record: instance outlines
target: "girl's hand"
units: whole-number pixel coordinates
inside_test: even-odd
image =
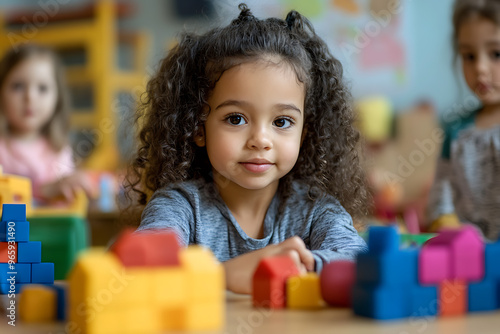
[[[266,247],[234,258],[223,263],[225,271],[226,281],[226,288],[232,292],[246,294],[251,294],[253,275],[260,261],[265,257],[284,255],[290,257],[295,263],[301,273],[306,273],[306,271],[314,271],[315,261],[311,252],[306,247],[302,239],[296,236],[294,236],[278,244],[270,245]]]
[[[71,202],[75,199],[76,193],[79,191],[84,191],[89,198],[94,197],[94,192],[91,186],[91,183],[85,173],[81,172],[75,172],[75,173],[60,179],[55,182],[46,184],[42,186],[40,191],[42,196],[47,199],[51,199],[62,198],[64,201]]]

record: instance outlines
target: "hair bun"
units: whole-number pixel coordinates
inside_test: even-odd
[[[303,30],[303,24],[304,26],[303,18],[301,14],[294,10],[291,10],[287,15],[285,20],[289,29],[293,31],[294,30]]]
[[[241,3],[237,6],[240,10],[241,11],[237,19],[233,20],[232,24],[238,24],[243,22],[248,21],[255,19],[255,18],[251,11],[245,3]]]

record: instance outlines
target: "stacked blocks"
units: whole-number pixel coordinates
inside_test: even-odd
[[[395,227],[370,227],[368,243],[369,251],[358,255],[356,269],[356,279],[353,291],[353,309],[355,314],[378,319],[394,319],[407,317],[416,312],[425,300],[419,300],[411,297],[421,295],[413,290],[419,288],[417,281],[417,274],[418,254],[417,250],[411,248],[403,250],[399,250],[399,236]]]
[[[369,231],[369,253],[357,255],[356,282],[353,291],[353,308],[355,314],[377,319],[395,319],[400,318],[439,315],[461,315],[467,312],[494,310],[500,307],[500,268],[497,264],[500,253],[500,242],[485,245],[475,227],[465,226],[459,230],[446,230],[423,245],[421,249],[411,249],[401,250],[396,246],[398,237],[396,230],[389,227],[371,227]]]
[[[225,286],[223,269],[209,250],[196,246],[181,249],[173,232],[144,233],[132,233],[128,230],[118,239],[111,252],[92,249],[81,254],[69,276],[69,320],[73,325],[69,332],[94,334],[153,333],[169,330],[216,330],[222,327],[224,319],[224,294]]]
[[[286,300],[286,282],[288,278],[299,275],[299,271],[292,259],[287,256],[274,256],[262,259],[254,273],[252,284],[252,293],[253,305],[256,307],[265,307],[277,309],[283,308],[287,305]]]
[[[2,217],[0,224],[0,294],[18,293],[23,285],[31,283],[46,284],[53,284],[54,280],[54,263],[41,263],[41,243],[36,241],[29,242],[29,223],[26,219],[26,206],[23,204],[3,204]]]

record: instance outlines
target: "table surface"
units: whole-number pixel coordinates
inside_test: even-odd
[[[275,334],[279,333],[296,334],[334,333],[375,334],[379,333],[390,334],[418,334],[447,333],[460,334],[464,333],[485,334],[500,333],[500,311],[469,314],[465,316],[437,318],[411,318],[382,322],[355,316],[349,308],[327,308],[312,311],[287,309],[281,310],[257,309],[252,307],[251,298],[247,296],[228,293],[226,297],[226,324],[224,329],[209,333],[240,334]],[[2,314],[0,318],[0,333],[33,334],[61,334],[66,333],[64,323],[37,324],[23,324],[16,318],[16,328],[8,325],[6,316]],[[3,305],[1,313],[6,311]]]

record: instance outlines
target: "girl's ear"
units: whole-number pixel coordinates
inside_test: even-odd
[[[194,140],[197,146],[200,147],[204,147],[206,143],[205,140],[204,127],[198,127],[197,132],[194,138]]]

